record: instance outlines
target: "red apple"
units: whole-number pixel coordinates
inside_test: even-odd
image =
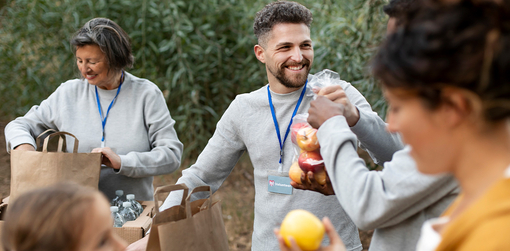
[[[307,127],[311,128],[311,126],[307,123],[301,122],[299,123],[293,123],[291,127],[291,139],[293,143],[297,145],[297,141],[296,138],[298,131],[302,128],[307,128]]]
[[[309,127],[299,129],[296,136],[297,145],[302,149],[306,151],[313,151],[317,150],[320,146],[317,137],[317,129]]]
[[[319,152],[312,151],[312,152],[308,151],[304,151],[299,155],[298,162],[299,166],[306,174],[308,171],[312,171],[314,173],[324,170],[324,162]]]

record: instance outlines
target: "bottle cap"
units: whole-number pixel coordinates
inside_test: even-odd
[[[111,206],[110,209],[111,212],[118,212],[118,207],[116,206]]]
[[[131,207],[131,202],[123,202],[123,207],[127,208],[125,207]]]
[[[126,196],[127,200],[134,200],[135,199],[135,195],[133,194],[129,194],[127,195]]]
[[[117,196],[122,196],[124,194],[123,190],[116,190],[115,193]]]

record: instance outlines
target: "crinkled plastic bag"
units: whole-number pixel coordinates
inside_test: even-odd
[[[328,69],[325,69],[313,75],[310,75],[307,85],[310,88],[315,92],[306,94],[310,96],[314,96],[314,100],[317,96],[316,91],[317,91],[325,87],[333,85],[343,85],[343,86],[347,85],[347,81],[341,80],[339,74],[333,71]]]
[[[297,114],[293,119],[291,127],[291,138],[294,147],[293,162],[289,171],[289,177],[297,183],[300,178],[300,173],[295,166],[299,166],[303,171],[312,169],[318,171],[315,175],[317,181],[322,184],[325,184],[325,178],[326,174],[324,166],[324,161],[320,153],[320,146],[317,140],[317,129],[313,128],[307,121],[308,113],[304,113],[300,114]],[[307,95],[316,98],[319,90],[325,87],[333,85],[348,85],[345,81],[340,79],[339,74],[329,69],[325,69],[313,75],[310,75],[308,80],[307,87],[314,91],[312,92],[307,92]]]

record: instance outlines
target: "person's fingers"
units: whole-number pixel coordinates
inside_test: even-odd
[[[329,98],[325,96],[318,96],[314,102],[314,107],[319,110],[324,109],[324,106],[330,106],[334,104],[334,102]]]
[[[102,147],[101,153],[102,153],[104,157],[108,158],[110,161],[114,161],[114,157],[115,159],[118,155],[110,148],[107,147],[103,148]]]
[[[314,175],[312,171],[308,171],[307,173],[308,179],[310,182],[310,184],[314,183],[315,181],[316,183]]]
[[[290,251],[290,250],[287,246],[284,240],[283,235],[282,237],[279,233],[279,229],[274,229],[274,232],[277,237],[278,243],[279,243],[279,247],[281,251]]]
[[[322,96],[334,102],[339,103],[345,102],[346,95],[343,89],[338,85],[333,85],[335,86],[329,86],[321,89],[321,90],[318,95],[321,96]]]
[[[312,187],[316,188],[320,188],[322,187],[317,181],[315,178],[315,176],[313,172],[312,171],[308,171],[307,175],[308,177],[309,183],[310,183]]]
[[[106,154],[109,152],[107,151],[112,152],[113,152],[110,147],[105,147],[101,148],[96,148],[92,149],[92,151],[90,152],[95,153],[99,152],[105,154]]]
[[[291,251],[302,251],[300,247],[298,245],[294,238],[291,236],[289,236],[287,237],[291,245],[290,250]]]
[[[320,96],[323,96],[328,95],[335,92],[342,92],[344,91],[342,87],[339,85],[332,85],[328,86],[321,88],[317,94]]]
[[[103,147],[101,151],[103,154],[104,155],[109,158],[112,154],[113,152],[110,148],[106,147],[104,149]]]
[[[301,184],[299,184],[295,182],[291,182],[291,184],[294,188],[304,190],[310,190],[308,187]]]
[[[97,152],[101,152],[103,154],[103,158],[102,163],[103,164],[107,166],[111,167],[115,169],[120,169],[121,165],[121,161],[119,155],[116,154],[112,149],[108,147],[103,147],[105,148],[98,148],[101,149]]]
[[[329,93],[326,89],[327,88],[321,88],[316,94],[319,96],[323,96]]]
[[[331,92],[333,93],[330,93],[322,96],[333,102],[342,102],[342,98],[345,96],[341,94],[343,93],[335,92]]]
[[[329,174],[326,173],[326,184],[323,186],[324,190],[328,190],[328,194],[330,195],[334,195],[335,193],[335,192],[332,185],[331,181],[329,177]]]
[[[307,121],[313,128],[318,129],[320,125],[320,122],[318,116],[318,110],[313,107],[310,107],[308,111],[309,117],[308,115]]]
[[[303,171],[301,174],[301,182],[303,185],[307,185],[311,184],[309,180],[307,178],[305,173]]]
[[[299,189],[303,189],[304,187],[300,184],[294,181],[290,181],[292,182],[290,183],[292,187],[293,186],[295,188]]]
[[[95,148],[93,149],[92,149],[91,153],[101,153],[102,148]]]
[[[339,245],[339,244],[343,245],[343,242],[338,234],[335,229],[328,217],[324,217],[323,220],[322,219],[325,229],[326,233],[328,236],[330,240],[330,245]]]

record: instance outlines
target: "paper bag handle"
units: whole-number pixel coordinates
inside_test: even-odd
[[[200,187],[195,187],[189,194],[186,199],[186,216],[187,218],[191,218],[192,216],[190,199],[192,194],[198,192],[202,192],[209,191],[209,196],[205,203],[203,204],[207,203],[206,207],[204,209],[204,206],[201,207],[201,211],[207,208],[211,208],[210,207],[212,203],[212,194],[210,186],[198,186]]]
[[[181,205],[184,206],[185,200],[186,197],[187,199],[189,189],[188,189],[187,185],[183,183],[181,184],[170,185],[157,187],[154,193],[155,210],[156,214],[159,213],[159,206],[160,208],[159,201],[159,196],[163,193],[171,192],[172,191],[183,190],[183,196],[181,201]]]
[[[41,143],[41,137],[42,137],[47,134],[51,134],[57,132],[57,130],[53,129],[47,129],[36,137],[36,148],[40,149],[42,148],[39,148]]]
[[[49,139],[55,136],[63,135],[67,135],[73,137],[74,139],[74,144],[73,153],[77,153],[78,151],[79,140],[72,134],[67,132],[56,132],[47,136],[44,140],[43,148],[42,152],[47,152],[48,142],[49,144]],[[62,152],[65,141],[65,137],[60,137],[59,139],[58,148],[58,152]]]

